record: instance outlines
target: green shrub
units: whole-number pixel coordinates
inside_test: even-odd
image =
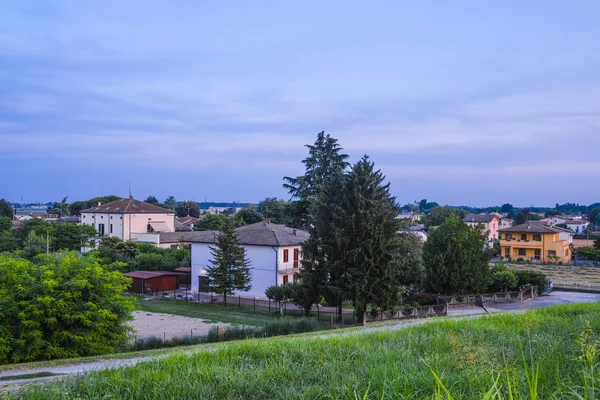
[[[490,272],[489,281],[487,291],[490,292],[506,292],[516,290],[519,286],[517,274],[513,271],[506,268],[507,267],[498,268],[494,267]]]
[[[538,289],[538,293],[542,293],[546,291],[548,278],[547,280],[546,275],[540,272],[528,270],[522,270],[518,271],[515,271],[518,281],[518,286],[521,287],[528,285],[536,286]]]
[[[524,261],[524,259],[520,257],[518,258],[517,258],[516,262],[519,263],[523,263]]]
[[[427,293],[412,293],[405,297],[406,303],[414,303],[417,307],[420,306],[435,305],[438,301],[436,295]],[[403,300],[403,307],[405,304]]]

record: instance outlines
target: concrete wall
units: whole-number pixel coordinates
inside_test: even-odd
[[[246,250],[246,256],[250,262],[252,282],[252,289],[248,292],[233,292],[244,296],[254,296],[265,297],[265,289],[269,286],[277,284],[277,267],[278,253],[277,248],[266,246],[244,246]],[[191,247],[192,249],[192,272],[191,276],[192,282],[192,291],[198,291],[199,282],[198,277],[207,275],[201,270],[211,267],[212,256],[209,247],[214,245],[202,243],[193,243]]]
[[[104,236],[115,236],[123,240],[132,240],[130,233],[147,233],[147,226],[149,221],[158,222],[165,222],[169,228],[171,232],[175,231],[174,223],[175,219],[174,214],[119,214],[97,213],[82,213],[81,218],[81,224],[94,226],[97,231],[99,231],[100,224],[104,224]],[[111,231],[111,224],[112,226],[112,234]]]

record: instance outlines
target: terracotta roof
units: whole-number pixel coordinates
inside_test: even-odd
[[[274,224],[263,221],[256,223],[240,227],[235,230],[236,232],[238,243],[242,245],[273,246],[293,246],[303,244],[309,237],[309,233],[303,230],[291,228],[283,225]],[[197,234],[188,241],[195,243],[215,243],[219,233],[218,231],[204,231],[202,232],[193,232]]]
[[[493,219],[498,219],[497,215],[491,214],[467,214],[464,219],[464,222],[471,223],[488,223],[492,222]]]
[[[566,232],[573,233],[570,231],[565,229],[559,228],[542,223],[538,221],[529,221],[529,222],[522,224],[500,229],[499,232],[518,233],[526,233],[530,232],[535,233],[555,233]]]
[[[100,213],[123,214],[174,214],[174,211],[170,209],[166,209],[152,204],[129,198],[117,200],[87,209],[81,211],[81,213]]]
[[[159,232],[160,243],[171,243],[186,242],[190,242],[190,239],[197,236],[200,232],[187,231],[183,232]]]
[[[159,277],[164,276],[178,276],[185,274],[180,272],[162,271],[133,271],[131,272],[123,273],[123,276],[130,277],[130,278],[147,279]]]
[[[189,216],[184,216],[186,217],[176,217],[176,222],[178,222],[184,225],[193,224],[196,222],[200,221],[202,218],[198,218]]]

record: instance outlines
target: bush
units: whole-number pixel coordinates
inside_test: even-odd
[[[408,304],[414,303],[418,306],[424,306],[433,305],[437,304],[438,300],[436,295],[427,293],[412,293],[407,296],[403,298],[403,306],[405,305],[404,300]]]
[[[518,281],[518,286],[521,287],[528,285],[536,286],[538,289],[538,293],[542,293],[546,291],[548,278],[547,280],[546,275],[540,272],[528,270],[523,270],[519,271],[515,271]]]
[[[504,267],[502,268],[492,268],[490,275],[489,280],[487,291],[490,292],[506,292],[516,290],[519,286],[517,274],[513,271]]]
[[[524,259],[520,257],[521,258],[517,258],[516,262],[519,263],[523,263],[524,261]]]

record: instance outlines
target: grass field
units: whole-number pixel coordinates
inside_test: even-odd
[[[542,272],[549,278],[555,281],[597,285],[600,287],[600,268],[575,266],[553,265],[523,264],[507,264],[507,267],[516,270],[532,270]]]
[[[95,372],[14,393],[8,398],[31,399],[95,398],[160,399],[166,398],[189,399],[350,399],[361,398],[396,399],[451,398],[446,395],[445,388],[456,398],[467,399],[498,398],[529,399],[576,398],[575,393],[581,394],[581,398],[600,398],[600,375],[592,366],[598,362],[597,333],[600,329],[600,304],[579,304],[540,309],[520,314],[491,315],[477,320],[451,320],[435,321],[401,330],[340,337],[322,338],[310,336],[243,341],[220,346],[213,352],[176,356],[131,367]],[[496,393],[495,397],[485,397],[487,392]],[[582,396],[586,389],[591,396]],[[585,329],[589,320],[590,330]]]

